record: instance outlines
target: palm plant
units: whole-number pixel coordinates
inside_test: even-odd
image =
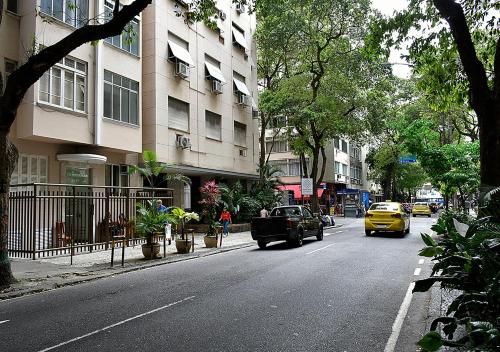
[[[192,220],[199,221],[199,215],[195,212],[187,212],[180,208],[176,207],[171,209],[170,215],[175,218],[175,219],[174,223],[179,224],[180,224],[181,230],[181,238],[187,240],[184,229],[186,223]]]
[[[143,166],[130,165],[129,169],[129,173],[132,174],[137,173],[143,176],[147,181],[150,186],[153,187],[157,184],[155,182],[159,175],[163,174],[166,181],[179,181],[185,184],[191,184],[191,181],[188,177],[178,173],[167,173],[169,165],[158,161],[157,156],[155,152],[146,149],[143,153]]]
[[[167,213],[163,212],[160,212],[156,206],[156,202],[152,201],[147,201],[146,204],[137,203],[137,217],[135,223],[136,231],[139,236],[146,238],[147,244],[151,244],[155,234],[162,233],[164,229],[165,223],[171,223],[178,224],[178,219],[172,214]]]

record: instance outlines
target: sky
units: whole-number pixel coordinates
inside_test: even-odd
[[[386,15],[392,15],[395,10],[398,11],[403,9],[407,6],[408,0],[372,0],[372,6],[383,14]],[[392,66],[394,75],[404,78],[408,78],[411,74],[411,70],[409,66],[400,64],[396,64]],[[405,63],[405,60],[401,59],[400,55],[406,51],[402,50],[397,50],[393,49],[390,54],[389,61],[391,63]]]

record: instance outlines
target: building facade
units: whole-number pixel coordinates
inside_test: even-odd
[[[20,153],[18,166],[12,177],[12,184],[40,182],[121,186],[143,185],[138,176],[128,176],[128,166],[140,162],[142,150],[157,151],[159,160],[174,165],[171,172],[182,172],[193,179],[192,189],[176,184],[176,205],[191,208],[191,198],[204,178],[247,179],[255,178],[258,149],[257,126],[252,115],[256,92],[255,46],[252,37],[255,27],[255,17],[236,7],[229,1],[218,1],[220,15],[214,29],[202,23],[187,23],[178,14],[180,9],[189,5],[188,1],[153,0],[152,4],[131,22],[121,35],[77,48],[48,71],[25,95],[10,134]],[[112,15],[114,0],[33,0],[21,1],[7,0],[0,30],[0,70],[3,86],[9,74],[34,51],[55,43],[89,21],[105,22]],[[123,6],[132,1],[123,0]]]
[[[370,201],[375,201],[378,193],[377,186],[369,182],[367,178],[367,167],[365,160],[368,150],[368,146],[360,146],[340,138],[335,138],[325,145],[325,152],[327,156],[327,163],[324,176],[321,185],[318,190],[318,196],[321,206],[331,212],[343,213],[346,204],[361,204],[368,208]],[[292,204],[292,202],[299,203],[303,200],[300,187],[301,171],[301,164],[298,156],[293,154],[285,131],[288,127],[286,117],[280,117],[270,122],[270,126],[266,131],[266,151],[269,155],[269,162],[280,170],[279,179],[284,184],[281,188],[289,198],[284,201]],[[310,173],[311,161],[306,158],[307,165]],[[319,169],[321,170],[322,162],[320,157]]]

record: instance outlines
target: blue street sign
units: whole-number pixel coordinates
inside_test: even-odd
[[[406,155],[408,156],[403,156],[399,158],[400,163],[415,163],[416,161],[416,156],[412,155]]]

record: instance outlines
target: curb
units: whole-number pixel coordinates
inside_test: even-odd
[[[84,277],[75,279],[70,279],[62,282],[48,283],[45,280],[40,282],[45,283],[45,287],[22,288],[17,290],[14,287],[10,292],[8,287],[5,292],[0,294],[0,301],[3,301],[20,297],[39,293],[49,291],[63,287],[76,285],[122,274],[141,270],[168,264],[200,258],[219,254],[243,248],[254,246],[254,241],[216,249],[215,250],[201,253],[188,254],[184,256],[175,258],[165,258],[152,262],[146,262],[135,265],[133,264],[129,267],[108,267],[88,272],[88,277]],[[99,273],[100,270],[108,272]]]

